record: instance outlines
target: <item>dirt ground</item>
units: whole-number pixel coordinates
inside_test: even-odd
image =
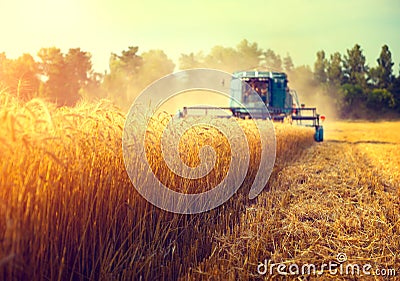
[[[400,277],[400,189],[399,184],[400,152],[400,122],[333,122],[325,124],[325,141],[305,150],[298,159],[282,168],[277,177],[271,179],[268,192],[263,192],[254,204],[248,206],[239,226],[228,235],[216,238],[212,255],[199,266],[193,269],[189,277],[193,280],[200,278],[221,280],[226,279],[235,280],[282,279],[313,279],[323,275],[323,279],[338,279],[342,280],[396,278]],[[318,268],[331,262],[335,262],[343,268],[342,272],[324,270],[313,274],[302,274],[301,265],[313,263]],[[346,272],[347,267],[354,264],[371,266],[370,271]],[[279,273],[276,266],[269,267],[280,263],[286,266],[283,274]],[[261,263],[267,264],[266,273],[260,274],[258,270]],[[294,264],[300,268],[297,273],[294,266],[289,270],[289,266]],[[344,261],[338,262],[339,256],[346,257]]]

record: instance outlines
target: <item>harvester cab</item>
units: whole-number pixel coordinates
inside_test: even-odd
[[[259,71],[240,71],[234,72],[230,84],[230,92],[231,98],[229,107],[223,109],[229,110],[235,118],[250,118],[265,119],[270,118],[274,121],[282,122],[286,121],[292,124],[310,127],[315,127],[315,132],[314,139],[318,142],[323,142],[323,127],[321,124],[325,118],[316,113],[316,107],[305,107],[305,105],[300,103],[296,91],[289,89],[287,75],[281,72]],[[181,116],[185,116],[197,110],[206,109],[199,107],[185,107],[182,112]],[[263,104],[260,105],[260,99],[254,100],[254,96],[249,93],[256,93],[261,99]],[[207,108],[205,115],[209,110]]]

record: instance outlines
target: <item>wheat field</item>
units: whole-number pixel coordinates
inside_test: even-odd
[[[240,121],[249,143],[250,163],[247,175],[242,187],[227,203],[211,211],[194,215],[182,215],[165,212],[150,204],[137,193],[126,173],[122,155],[122,137],[125,115],[107,101],[92,104],[82,103],[73,108],[57,108],[37,98],[23,105],[7,95],[1,95],[0,112],[0,148],[2,159],[0,166],[0,279],[5,280],[254,280],[261,278],[287,278],[287,276],[261,276],[257,274],[257,265],[266,258],[278,262],[314,262],[318,264],[333,259],[338,252],[345,252],[350,260],[375,263],[388,268],[399,265],[400,237],[400,194],[398,169],[400,165],[398,154],[400,135],[380,134],[380,128],[398,128],[399,123],[370,124],[338,123],[327,124],[327,142],[319,144],[313,142],[313,130],[284,124],[276,124],[277,158],[270,180],[261,195],[256,200],[249,200],[247,194],[259,162],[259,142],[252,121]],[[209,188],[223,178],[229,152],[229,144],[216,131],[199,127],[187,134],[181,145],[183,161],[194,167],[198,162],[198,148],[206,142],[216,146],[218,158],[215,171],[207,180]],[[197,183],[176,180],[159,157],[159,133],[169,116],[160,114],[153,121],[153,133],[149,133],[146,145],[152,167],[158,177],[183,192],[199,192]],[[364,128],[365,132],[358,132],[353,128]],[[338,278],[327,274],[326,278]]]

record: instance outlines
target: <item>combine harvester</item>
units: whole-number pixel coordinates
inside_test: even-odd
[[[251,117],[257,119],[271,119],[274,121],[282,122],[286,121],[293,124],[315,128],[314,140],[318,142],[323,142],[323,127],[321,124],[324,120],[326,116],[321,116],[316,112],[316,108],[307,107],[303,104],[300,105],[297,94],[294,90],[289,90],[287,76],[285,73],[264,71],[241,71],[233,73],[234,78],[230,82],[230,94],[232,98],[229,107],[219,108],[230,113],[221,117],[234,117],[246,119]],[[184,107],[180,113],[180,117],[193,116],[212,115],[217,116],[213,112],[215,108],[196,106],[198,107]],[[258,94],[265,106],[257,106],[257,101],[251,100],[254,96],[250,95],[250,92]]]

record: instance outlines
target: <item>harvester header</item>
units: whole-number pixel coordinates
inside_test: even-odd
[[[316,111],[316,107],[305,107],[305,105],[300,103],[296,91],[289,89],[287,76],[284,72],[255,71],[242,71],[234,72],[230,84],[230,92],[231,98],[229,107],[221,108],[231,112],[231,116],[239,118],[250,118],[265,119],[270,118],[274,121],[278,121],[282,122],[286,120],[292,124],[306,126],[315,128],[315,140],[319,142],[323,141],[323,127],[320,123],[320,116]],[[213,110],[208,107],[185,107],[181,113],[182,118],[189,115],[207,115]],[[261,97],[262,103],[260,105],[260,100],[257,96]],[[321,118],[322,121],[326,118]]]

